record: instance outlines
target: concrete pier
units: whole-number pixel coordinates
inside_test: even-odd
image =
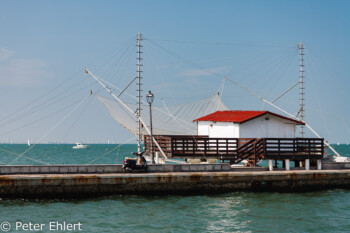
[[[121,173],[123,172],[121,164],[102,164],[100,165],[22,165],[0,166],[0,175],[7,175],[30,174],[97,174],[104,173],[102,174],[113,173]],[[199,171],[206,172],[230,171],[231,169],[230,164],[224,163],[220,163],[218,164],[169,164],[149,165],[149,172],[195,172]]]
[[[47,174],[13,175],[0,175],[0,198],[81,198],[95,196],[122,194],[139,195],[153,195],[176,194],[184,195],[203,194],[213,194],[237,191],[263,191],[296,192],[320,190],[336,188],[350,188],[350,170],[296,170],[292,171],[247,171],[195,172],[128,173],[90,174]]]

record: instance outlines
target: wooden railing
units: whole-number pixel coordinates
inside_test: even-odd
[[[294,138],[290,139],[276,138],[265,138],[265,150],[264,155],[265,159],[297,159],[295,160],[302,159],[321,159],[323,155],[324,151],[324,139],[316,138]]]
[[[169,157],[172,157],[171,148],[171,137],[169,136],[160,136],[156,135],[158,136],[154,136],[160,146],[165,154]],[[148,135],[145,135],[144,138],[144,144],[146,154],[151,152],[151,142],[150,138],[152,138]],[[158,147],[153,143],[154,152],[158,152],[160,151]]]
[[[238,163],[247,158],[249,165],[255,165],[260,159],[274,159],[278,160],[287,159],[295,160],[312,159],[320,159],[323,157],[324,149],[323,139],[313,138],[209,138],[205,136],[154,136],[159,144],[168,157],[183,158],[215,158],[232,163]],[[145,149],[146,153],[150,153],[150,137],[145,135]],[[159,150],[154,144],[154,151],[159,151]]]
[[[183,157],[202,157],[206,158],[213,157],[217,158],[219,156],[230,157],[235,156],[238,144],[238,139],[222,138],[195,137],[191,136],[187,136],[185,137],[171,137],[171,142],[172,154],[174,157],[178,156]]]
[[[259,139],[254,138],[248,141],[237,149],[237,159],[230,162],[236,164],[244,160],[248,160],[248,166],[255,166],[257,162],[263,159],[264,152],[265,146],[265,141],[263,138]]]

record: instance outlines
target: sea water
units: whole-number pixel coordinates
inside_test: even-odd
[[[133,196],[108,196],[90,199],[82,199],[78,196],[74,199],[34,200],[20,199],[10,200],[4,199],[0,201],[0,231],[9,230],[8,232],[350,232],[350,190],[328,190],[305,193],[268,193],[236,192],[219,195],[177,196],[155,196],[151,197]],[[120,163],[125,156],[129,156],[136,149],[136,145],[125,145],[117,148],[118,145],[92,145],[86,150],[73,150],[71,145],[37,145],[17,159],[15,159],[28,149],[28,145],[0,145],[0,161],[4,163],[23,164],[35,164],[27,158],[33,158],[37,161],[53,164],[95,164]],[[341,153],[350,155],[350,146],[340,145],[337,149]]]

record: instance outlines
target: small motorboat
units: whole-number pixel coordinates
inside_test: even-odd
[[[88,145],[84,145],[78,142],[77,142],[75,146],[73,146],[73,149],[85,149],[89,146]]]

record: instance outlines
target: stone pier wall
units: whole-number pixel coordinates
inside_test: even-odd
[[[95,196],[122,194],[133,195],[167,195],[178,194],[182,195],[205,194],[214,194],[237,191],[263,191],[296,192],[311,191],[338,188],[350,188],[350,170],[300,170],[296,171],[249,171],[241,172],[237,171],[205,172],[171,172],[149,173],[121,173],[99,174],[54,174],[8,175],[0,175],[0,198],[72,198],[81,198]]]

